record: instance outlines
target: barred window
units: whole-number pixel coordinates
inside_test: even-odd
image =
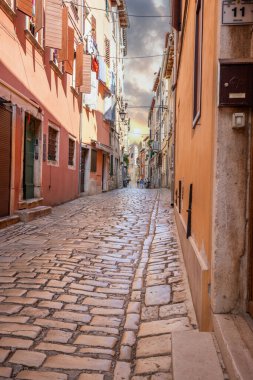
[[[51,161],[57,161],[58,142],[58,134],[59,132],[55,129],[49,126],[48,133],[48,160]]]
[[[75,141],[73,139],[69,138],[69,147],[68,164],[70,166],[74,166],[75,149]]]
[[[97,170],[97,151],[93,149],[91,151],[91,164],[90,171],[92,172],[96,172]]]

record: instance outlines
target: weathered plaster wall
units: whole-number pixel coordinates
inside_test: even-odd
[[[216,165],[215,170],[213,211],[213,249],[212,272],[212,308],[214,313],[225,313],[240,310],[245,310],[245,301],[247,296],[246,243],[246,224],[247,190],[248,172],[247,168],[248,162],[248,147],[250,127],[249,108],[218,108],[217,113],[215,147],[215,159]],[[218,41],[218,55],[219,59],[239,59],[251,57],[251,47],[252,31],[250,26],[220,26]],[[247,125],[243,130],[239,131],[232,128],[232,114],[236,112],[245,112],[247,116]]]

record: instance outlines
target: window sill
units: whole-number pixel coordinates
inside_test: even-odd
[[[61,78],[63,77],[63,73],[59,68],[54,62],[55,61],[50,60],[49,63],[54,72]]]
[[[75,166],[69,165],[68,164],[68,169],[75,171],[74,170],[76,169]]]
[[[11,21],[15,21],[14,20],[16,16],[16,14],[14,10],[9,6],[5,0],[0,0],[0,9],[2,9],[11,20]]]
[[[74,96],[78,97],[79,95],[78,91],[72,86],[70,86],[70,88],[72,92],[74,95]]]
[[[25,29],[25,34],[27,39],[35,48],[42,57],[44,53],[44,49],[43,48],[32,34],[29,30]]]
[[[47,164],[51,166],[58,167],[59,167],[59,162],[57,161],[47,160]]]

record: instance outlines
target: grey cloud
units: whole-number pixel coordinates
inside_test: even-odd
[[[136,18],[130,17],[130,27],[128,30],[128,56],[142,56],[159,54],[163,54],[165,35],[169,29],[169,18]],[[154,71],[158,71],[162,61],[162,57],[153,58],[126,60],[126,83],[125,88],[126,96],[132,105],[150,105],[153,94],[152,89],[154,81]],[[128,14],[147,15],[169,15],[169,0],[163,0],[163,6],[155,0],[127,0]],[[148,116],[149,109],[129,109],[129,113],[131,118],[146,125]],[[149,84],[150,92],[142,88],[142,82],[133,82],[132,77],[141,73],[145,73],[147,83]]]

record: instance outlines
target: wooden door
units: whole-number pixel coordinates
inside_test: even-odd
[[[83,192],[85,191],[85,185],[84,187],[85,179],[85,172],[86,156],[86,149],[82,148],[81,151],[81,178],[80,191]]]
[[[24,199],[30,199],[34,198],[34,165],[35,131],[35,119],[31,118],[29,121],[27,116],[26,118],[25,129],[24,155],[24,166],[23,183],[23,187]]]
[[[3,217],[9,215],[10,209],[10,192],[11,170],[11,129],[12,113],[4,108],[0,106],[0,217]]]
[[[248,311],[253,318],[253,139],[252,137],[251,148],[251,162],[250,183],[250,187],[249,208],[249,262],[248,281]]]

